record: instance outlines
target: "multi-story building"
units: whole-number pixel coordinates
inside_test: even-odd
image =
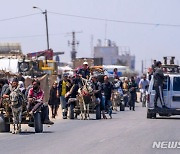
[[[121,48],[121,53],[119,52],[119,48],[115,43],[111,43],[111,41],[107,39],[105,45],[102,45],[100,39],[98,43],[94,48],[94,58],[102,58],[103,60],[103,65],[120,65],[127,66],[131,69],[134,70],[135,68],[135,56],[130,54],[130,51],[126,51],[126,49],[123,50],[122,46]]]

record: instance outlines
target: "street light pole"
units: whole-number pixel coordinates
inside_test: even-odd
[[[49,44],[49,39],[48,26],[48,21],[47,14],[47,10],[43,11],[41,8],[34,6],[32,7],[35,9],[39,9],[42,13],[43,14],[45,15],[46,31],[47,45],[47,49],[49,50],[50,49]]]
[[[45,15],[46,29],[47,43],[47,48],[49,51],[49,39],[48,26],[48,21],[47,14],[47,10],[46,10],[42,13]]]

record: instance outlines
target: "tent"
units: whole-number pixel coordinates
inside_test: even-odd
[[[14,59],[4,58],[2,59],[0,59],[0,70],[3,70],[7,72],[16,73],[18,72],[18,59]]]

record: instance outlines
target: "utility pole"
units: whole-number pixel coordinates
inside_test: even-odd
[[[47,49],[49,50],[50,49],[49,46],[49,38],[48,27],[48,23],[47,14],[47,10],[46,10],[42,13],[45,15],[46,29],[47,43]]]
[[[71,57],[72,61],[76,59],[76,55],[77,53],[76,49],[76,45],[79,45],[79,43],[80,42],[76,41],[76,37],[75,36],[76,34],[73,30],[72,35],[72,40],[71,47],[72,45]]]
[[[47,10],[43,11],[41,8],[34,6],[32,7],[35,9],[37,9],[41,11],[41,13],[45,15],[45,20],[46,28],[46,32],[47,46],[47,50],[49,50],[50,49],[49,44],[49,39],[48,26],[48,21],[47,14]]]
[[[144,71],[144,64],[142,59],[141,66],[141,72],[143,75]]]

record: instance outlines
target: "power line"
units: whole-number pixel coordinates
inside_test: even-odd
[[[83,16],[68,14],[53,12],[49,11],[51,12],[47,12],[49,13],[58,15],[62,16],[66,16],[80,18],[88,19],[93,20],[106,21],[120,23],[133,24],[144,25],[155,26],[159,26],[174,27],[180,27],[180,25],[178,24],[171,24],[155,23],[149,23],[143,22],[129,21],[121,20],[109,19],[99,18],[95,17]]]
[[[144,25],[155,26],[159,26],[174,27],[180,27],[180,24],[171,24],[155,23],[140,22],[132,21],[119,20],[111,19],[99,18],[95,17],[85,16],[76,15],[68,14],[60,13],[48,11],[48,13],[54,14],[62,16],[67,16],[71,17],[80,18],[94,20],[103,21],[114,22],[118,23],[133,24]],[[33,13],[35,14],[31,14],[15,17],[3,19],[0,19],[0,22],[12,20],[16,19],[25,18],[31,16],[37,15],[38,14],[42,14],[40,13]]]
[[[4,19],[0,19],[0,22],[12,20],[16,19],[23,18],[36,15],[38,14],[42,14],[40,13],[33,13],[35,14],[30,14],[21,16],[13,17]]]
[[[39,37],[43,37],[46,35],[44,34],[40,34],[36,35],[30,35],[20,36],[16,36],[4,37],[0,37],[0,39],[8,39],[21,38],[26,38]],[[51,36],[55,36],[64,35],[67,33],[61,33],[57,34],[48,34]]]

